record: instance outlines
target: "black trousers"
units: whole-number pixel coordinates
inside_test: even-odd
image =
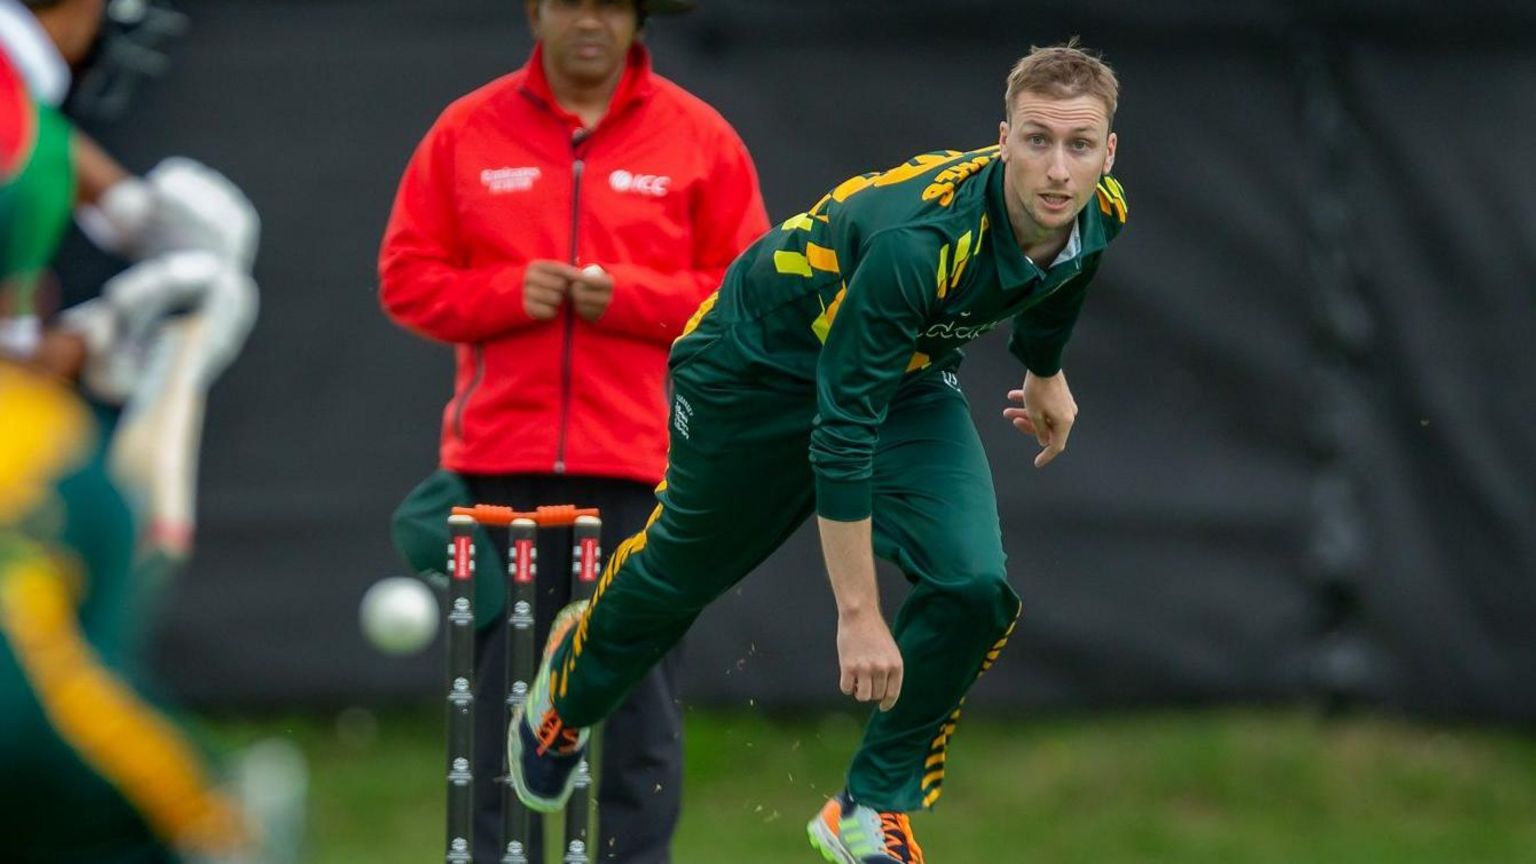
[[[680,814],[682,771],[682,711],[677,695],[679,651],[675,649],[642,681],[605,724],[599,792],[599,836],[591,860],[605,864],[670,864],[670,841]],[[507,749],[504,705],[506,621],[504,614],[477,632],[476,651],[474,768],[476,808],[473,845],[476,864],[494,864],[502,858],[500,809]],[[477,503],[498,504],[527,510],[542,504],[571,504],[602,509],[601,548],[607,553],[641,529],[656,503],[651,486],[623,479],[545,475],[462,475]],[[570,601],[570,529],[542,529],[538,541],[538,577],[535,632],[538,645],[542,647],[555,614]],[[507,533],[492,529],[491,536],[505,559]],[[542,849],[542,830],[536,815],[531,839],[533,849]]]

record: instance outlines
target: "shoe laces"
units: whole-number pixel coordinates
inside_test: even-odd
[[[536,735],[539,742],[537,754],[543,757],[552,747],[558,755],[564,755],[575,751],[580,741],[579,730],[568,728],[552,707],[544,715]]]
[[[879,815],[884,842],[887,852],[893,854],[900,853],[902,857],[898,859],[906,864],[924,864],[924,856],[914,837],[907,814],[898,812],[880,812]]]

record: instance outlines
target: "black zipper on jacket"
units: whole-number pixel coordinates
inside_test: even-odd
[[[471,346],[474,362],[474,370],[471,380],[458,398],[453,417],[453,428],[455,436],[462,441],[464,437],[463,424],[463,419],[470,397],[483,380],[485,368],[484,351],[484,344],[476,343]]]
[[[564,307],[564,339],[562,349],[561,378],[561,400],[560,419],[556,457],[553,469],[554,474],[563,474],[566,469],[565,458],[573,384],[572,378],[573,342],[576,315],[573,304],[568,297]],[[580,266],[579,231],[580,199],[581,185],[585,164],[580,155],[580,147],[587,137],[587,130],[580,130],[572,136],[573,172],[571,223],[570,261],[572,266]]]

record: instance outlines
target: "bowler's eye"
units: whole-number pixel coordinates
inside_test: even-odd
[[[1090,150],[1092,146],[1092,143],[1086,139],[1077,139],[1072,142],[1073,149],[1079,152],[1084,152]]]
[[[1026,135],[1025,140],[1028,145],[1038,147],[1046,145],[1046,140],[1045,136],[1037,133],[1033,133]]]

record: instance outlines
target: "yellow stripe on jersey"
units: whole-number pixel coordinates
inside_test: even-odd
[[[804,253],[787,250],[775,250],[774,255],[774,263],[776,271],[781,274],[810,278],[815,270],[839,275],[839,263],[834,250],[808,242]]]
[[[774,263],[776,271],[783,275],[793,275],[809,278],[812,274],[811,266],[806,255],[788,250],[775,250],[774,255]]]
[[[812,243],[807,243],[805,255],[807,261],[811,269],[840,275],[838,258],[834,250]]]
[[[869,186],[875,181],[875,175],[858,175],[841,182],[830,194],[830,198],[839,203],[844,202],[847,198]]]
[[[197,753],[173,725],[117,678],[80,634],[68,589],[55,561],[39,552],[18,557],[0,576],[0,630],[9,638],[19,665],[54,729],[96,773],[122,793],[156,834],[180,850],[201,855],[228,855],[246,841],[237,809],[216,792]]]
[[[962,155],[962,151],[940,151],[931,153],[920,154],[900,165],[872,177],[873,185],[881,187],[903,183],[927,172],[938,165],[948,162]]]
[[[814,225],[814,219],[810,213],[801,213],[785,221],[781,226],[782,230],[787,232],[795,230],[810,231]]]
[[[937,296],[942,300],[946,295],[950,284],[949,275],[949,258],[950,248],[949,244],[945,244],[940,250],[936,274]]]
[[[837,292],[830,304],[825,306],[822,313],[812,323],[811,328],[820,342],[825,343],[833,322],[842,303],[846,296],[846,285]]]
[[[926,173],[937,166],[951,161],[963,155],[962,151],[941,151],[917,155],[904,163],[883,172],[859,175],[845,180],[832,191],[829,197],[834,201],[841,203],[854,194],[871,186],[883,187],[903,183]],[[813,215],[819,211],[821,205],[811,211]]]
[[[51,491],[54,481],[84,459],[93,437],[91,421],[86,408],[69,393],[51,381],[18,366],[0,362],[0,399],[7,421],[0,425],[0,523],[14,522],[39,505]]]
[[[972,254],[973,232],[967,231],[959,240],[956,247],[954,264],[950,282],[950,288],[957,288],[961,280],[966,265]]]
[[[718,289],[704,299],[685,325],[682,332],[679,336],[679,340],[688,335],[699,326],[703,319],[716,304],[720,295]]]

